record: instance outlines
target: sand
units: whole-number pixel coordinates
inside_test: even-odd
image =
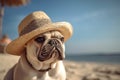
[[[68,61],[64,61],[65,66],[67,73],[67,80],[120,80],[120,64],[106,64],[100,63],[84,62],[80,62]],[[4,76],[9,69],[18,61],[19,57],[5,54],[0,54],[0,80],[3,80]]]

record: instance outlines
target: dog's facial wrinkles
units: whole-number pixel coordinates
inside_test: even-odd
[[[61,55],[64,53],[63,47],[64,37],[57,31],[50,31],[52,32],[48,32],[36,37],[34,40],[36,43],[36,44],[40,45],[39,44],[42,46],[38,47],[37,46],[37,50],[38,60],[40,60],[42,62],[54,57],[55,58],[61,60],[65,57]]]
[[[44,61],[50,59],[54,53],[55,55],[55,57],[61,60],[63,59],[62,55],[61,54],[63,53],[63,49],[59,40],[55,38],[51,39],[50,39],[45,46],[42,47],[40,52],[39,53],[38,58],[40,61]]]
[[[63,50],[63,45],[62,47],[64,40],[64,38],[59,32],[55,31],[51,31],[53,32],[46,33],[40,36],[36,37],[34,41],[38,44],[42,45],[40,46],[42,47],[38,47],[37,52],[39,61],[40,60],[41,61],[45,61],[53,57],[57,59],[62,60],[64,57],[62,55],[64,51]]]

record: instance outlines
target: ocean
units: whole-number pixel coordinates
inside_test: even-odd
[[[64,59],[68,60],[80,62],[93,62],[106,63],[119,64],[120,64],[120,54],[78,54],[72,55],[74,54],[70,55],[66,55],[66,58]]]

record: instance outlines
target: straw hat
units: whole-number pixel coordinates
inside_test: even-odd
[[[25,48],[24,45],[30,40],[36,36],[45,32],[56,30],[60,32],[64,37],[64,41],[65,41],[71,37],[72,33],[72,27],[70,23],[66,22],[60,22],[52,23],[50,19],[44,12],[40,11],[35,11],[37,12],[34,12],[30,14],[22,20],[18,27],[19,37],[11,42],[11,43],[6,46],[5,51],[10,54],[17,55],[21,55],[23,52]]]

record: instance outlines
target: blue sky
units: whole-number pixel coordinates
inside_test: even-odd
[[[67,54],[71,53],[75,54],[76,53],[82,54],[83,53],[105,53],[120,52],[120,0],[31,0],[31,1],[28,5],[24,6],[16,7],[5,7],[5,12],[3,26],[3,34],[9,34],[10,38],[13,39],[17,38],[18,36],[18,34],[17,29],[18,25],[23,18],[30,13],[36,11],[41,10],[46,12],[52,20],[53,22],[66,21],[70,22],[72,24],[74,31],[74,33],[71,39],[69,39],[66,43],[66,52]]]

